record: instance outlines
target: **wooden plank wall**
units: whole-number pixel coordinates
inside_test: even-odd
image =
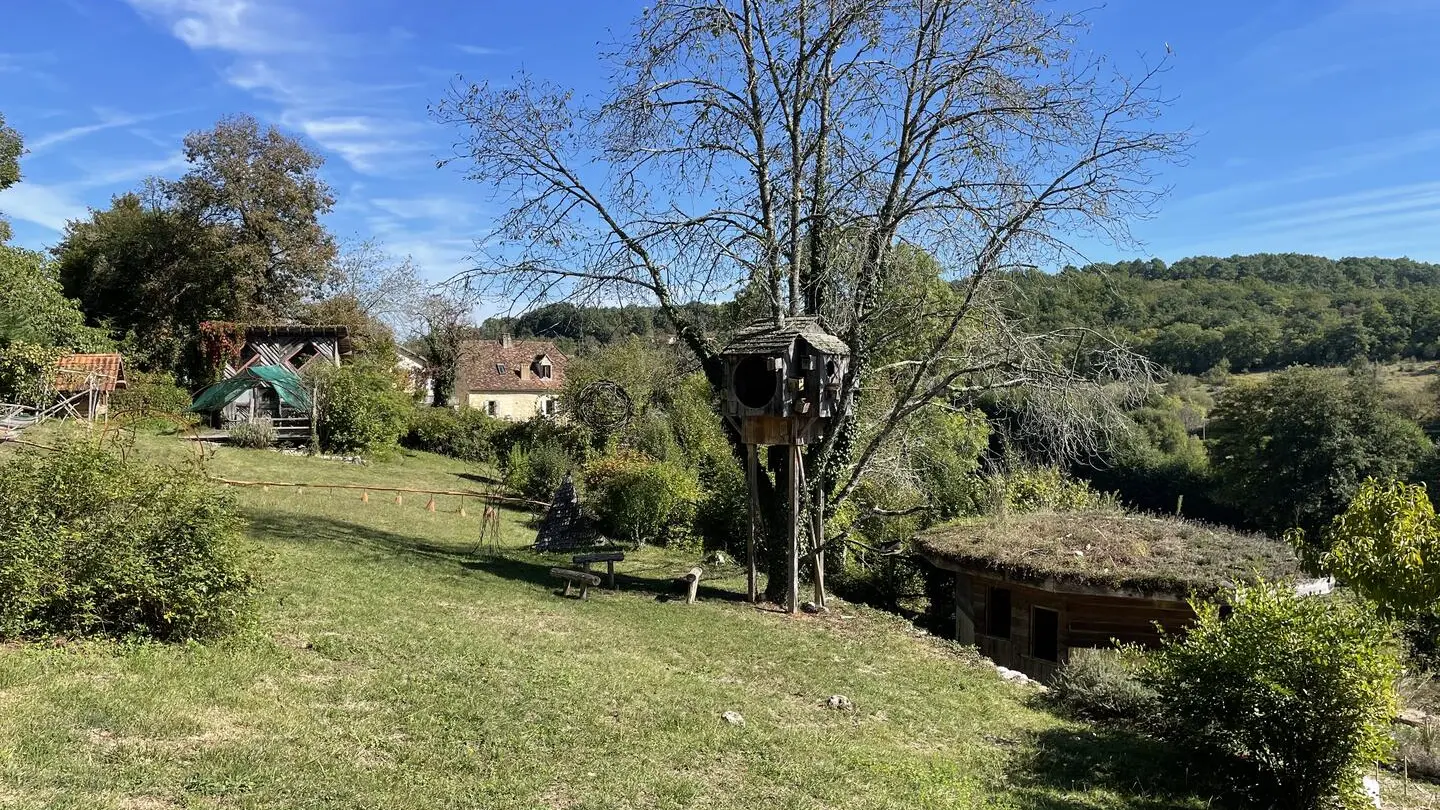
[[[1070,648],[1111,646],[1112,640],[1152,647],[1160,642],[1155,622],[1171,631],[1186,627],[1194,618],[1194,612],[1183,602],[1167,599],[1057,592],[989,575],[957,573],[955,593],[957,604],[956,636],[964,643],[968,628],[973,627],[973,638],[982,653],[999,664],[1041,680],[1047,680],[1067,658]],[[1031,656],[1031,615],[1035,607],[1053,610],[1059,614],[1058,662],[1051,662]],[[986,608],[991,588],[1008,588],[1011,593],[1011,632],[1009,640],[989,636]]]

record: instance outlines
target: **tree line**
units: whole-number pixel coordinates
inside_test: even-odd
[[[1430,359],[1440,358],[1440,265],[1404,259],[1368,258],[1333,259],[1303,254],[1258,254],[1225,258],[1191,257],[1168,264],[1159,259],[1065,267],[1056,274],[1026,269],[1010,273],[1015,311],[1037,331],[1084,326],[1115,336],[1175,372],[1199,374],[1216,367],[1238,371],[1270,370],[1296,364],[1342,365],[1357,359],[1381,362],[1405,358]]]

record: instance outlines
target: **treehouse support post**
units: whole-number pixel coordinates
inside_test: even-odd
[[[747,464],[746,470],[749,502],[749,531],[747,541],[747,572],[748,600],[752,605],[759,602],[756,551],[756,540],[758,525],[759,504],[758,491],[758,461],[756,444],[746,444]]]

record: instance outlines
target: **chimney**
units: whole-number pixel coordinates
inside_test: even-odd
[[[502,347],[507,349],[512,348],[513,340],[511,333],[507,332],[501,334],[500,342]]]

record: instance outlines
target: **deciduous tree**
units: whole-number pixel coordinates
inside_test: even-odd
[[[1115,345],[1077,329],[1027,333],[1008,319],[995,280],[1003,268],[1066,254],[1066,239],[1081,233],[1126,240],[1128,220],[1148,214],[1163,190],[1153,183],[1153,167],[1183,149],[1184,137],[1155,128],[1162,103],[1153,68],[1131,80],[1076,47],[1082,19],[1011,0],[659,0],[637,20],[632,38],[612,55],[615,79],[603,104],[587,107],[567,91],[523,74],[499,85],[457,83],[433,113],[460,133],[456,163],[509,204],[495,233],[483,242],[490,261],[474,275],[516,300],[563,297],[645,302],[659,306],[714,385],[720,385],[719,339],[689,317],[681,304],[751,290],[774,321],[801,314],[824,315],[853,350],[838,428],[810,454],[810,508],[826,514],[853,492],[889,444],[917,414],[997,388],[1030,387],[1036,406],[1113,411],[1108,385],[1146,377],[1144,363]],[[879,327],[886,293],[897,280],[897,251],[919,244],[958,287],[951,307],[926,313],[928,324],[900,335]],[[852,404],[856,394],[882,381],[894,394],[864,426]],[[761,490],[773,516],[779,507],[767,484]],[[887,341],[906,343],[905,351],[887,352]]]
[[[246,302],[251,318],[289,315],[307,293],[313,293],[328,276],[337,253],[335,241],[319,219],[331,210],[334,200],[329,186],[317,175],[324,158],[274,127],[264,129],[249,115],[223,117],[212,130],[192,132],[185,139],[185,154],[191,168],[178,180],[158,184],[171,208],[183,215],[214,230],[223,262],[229,267],[239,299]]]

